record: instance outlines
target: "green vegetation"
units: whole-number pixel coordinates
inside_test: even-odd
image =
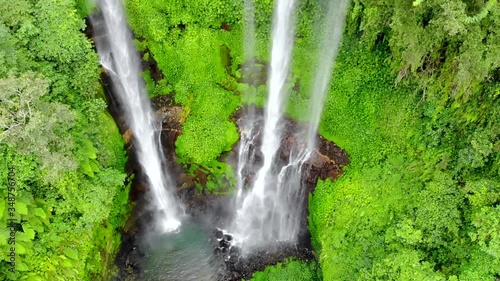
[[[175,93],[175,101],[184,106],[185,116],[184,115],[183,133],[176,142],[178,157],[183,164],[193,163],[205,167],[210,170],[216,169],[221,163],[214,161],[222,152],[229,151],[233,145],[239,138],[235,124],[229,121],[229,116],[239,105],[239,99],[229,86],[234,80],[225,65],[221,55],[221,44],[232,44],[233,58],[238,56],[237,51],[241,52],[242,46],[239,45],[241,38],[241,32],[228,32],[220,28],[223,21],[222,14],[236,16],[233,12],[241,10],[229,5],[211,1],[207,8],[209,11],[213,10],[212,15],[205,10],[207,3],[191,3],[187,5],[181,2],[169,1],[154,1],[150,3],[143,1],[127,1],[131,25],[138,37],[145,38],[138,46],[148,50],[157,62],[165,77],[160,83],[164,84]],[[220,178],[209,177],[211,186],[221,186]],[[222,6],[226,7],[219,12],[215,12]],[[227,18],[233,22],[237,18]],[[175,15],[174,19],[166,15]]]
[[[310,224],[314,247],[318,252],[324,280],[493,280],[499,276],[498,204],[500,200],[499,157],[498,79],[500,40],[498,33],[499,4],[494,1],[423,1],[357,0],[352,3],[343,45],[336,64],[333,84],[325,105],[320,133],[350,152],[351,164],[337,182],[321,181],[310,201]],[[128,3],[132,26],[156,59],[178,101],[186,107],[187,118],[177,151],[183,162],[194,162],[206,167],[237,140],[235,127],[226,119],[242,101],[263,104],[265,87],[254,88],[255,98],[237,97],[247,86],[235,84],[235,78],[242,76],[237,67],[242,61],[242,39],[240,5],[196,1],[186,5],[173,1],[130,1]],[[300,13],[294,55],[293,73],[288,86],[292,89],[287,114],[302,120],[308,99],[317,45],[314,31],[322,30],[314,16],[325,8],[313,1],[299,1]],[[256,54],[260,59],[267,60],[272,2],[256,1],[256,18],[258,35]],[[230,50],[231,64],[220,54],[222,44]],[[224,23],[231,27],[231,31],[222,29]],[[217,11],[205,14],[201,11]]]
[[[91,48],[91,44],[81,30],[85,27],[80,5],[71,0],[42,0],[38,1],[0,1],[0,160],[0,196],[6,200],[0,200],[0,280],[109,280],[113,274],[113,262],[120,240],[117,230],[127,216],[128,192],[124,184],[125,177],[124,170],[125,159],[124,144],[113,119],[105,110],[106,106],[100,87],[97,55]],[[15,272],[11,272],[10,257],[10,252],[15,252]],[[8,243],[13,230],[17,231],[15,245]]]
[[[288,261],[255,274],[252,280],[497,280],[500,276],[500,14],[500,3],[495,0],[430,0],[426,1],[354,0],[351,5],[342,46],[335,67],[333,82],[325,106],[319,133],[346,150],[352,161],[338,181],[320,181],[310,199],[310,228],[319,264]],[[94,8],[85,0],[0,0],[0,196],[9,198],[8,186],[15,180],[15,204],[0,200],[0,223],[5,226],[10,216],[9,208],[15,208],[16,252],[16,273],[9,272],[9,228],[0,228],[0,280],[111,280],[113,257],[120,243],[117,231],[128,214],[128,189],[125,185],[123,141],[103,101],[96,53],[83,33],[85,16]],[[219,160],[238,141],[237,129],[230,115],[244,103],[265,104],[266,85],[254,87],[241,83],[243,56],[243,1],[126,0],[127,10],[138,48],[144,51],[144,59],[154,58],[165,78],[157,82],[149,71],[143,74],[150,96],[171,94],[183,108],[183,132],[176,142],[178,159],[192,175],[200,171],[207,177],[200,187],[214,193],[231,192],[226,187],[235,180],[231,167]],[[292,73],[287,85],[292,91],[287,109],[288,116],[302,120],[307,106],[318,46],[316,37],[322,30],[317,17],[325,8],[326,1],[300,0]],[[256,57],[264,62],[268,59],[272,0],[256,0],[257,31]],[[265,76],[264,64],[261,69],[255,76]]]
[[[209,170],[215,170],[221,163],[216,161],[221,154],[230,150],[239,138],[235,124],[228,118],[246,99],[242,94],[244,90],[255,91],[258,98],[250,100],[260,105],[264,103],[265,86],[254,88],[237,82],[242,73],[238,66],[244,63],[243,52],[242,1],[191,1],[187,4],[181,1],[162,0],[148,1],[130,0],[126,2],[131,26],[137,37],[142,40],[137,44],[140,49],[147,50],[146,57],[152,56],[165,76],[157,85],[163,85],[170,91],[155,91],[160,94],[174,93],[175,101],[185,107],[185,121],[182,134],[176,142],[176,151],[180,161],[185,165],[194,164]],[[258,58],[267,60],[269,48],[269,36],[273,5],[272,1],[256,1],[256,22],[258,26],[256,53]],[[312,19],[312,11],[317,8],[314,4],[304,1],[299,5],[306,13],[299,17],[298,35],[305,38],[311,33]],[[214,189],[225,186],[221,177],[209,177],[209,183]],[[155,90],[154,82],[148,78],[150,90]],[[302,53],[306,53],[307,44],[303,44]],[[225,175],[229,180],[233,175]]]
[[[321,280],[321,273],[318,264],[314,262],[308,263],[303,262],[294,260],[289,260],[284,263],[279,263],[274,266],[270,266],[266,267],[263,271],[254,273],[252,277],[251,281],[287,281],[291,280],[302,281],[316,281]]]
[[[500,276],[499,229],[500,176],[498,163],[500,159],[499,135],[500,131],[498,71],[498,36],[491,31],[498,29],[499,6],[492,1],[482,5],[479,1],[415,1],[412,6],[411,1],[354,1],[346,31],[357,40],[344,39],[344,46],[338,60],[331,92],[326,104],[320,131],[324,135],[350,152],[352,164],[337,182],[320,182],[310,204],[311,208],[310,225],[325,280],[495,280]]]

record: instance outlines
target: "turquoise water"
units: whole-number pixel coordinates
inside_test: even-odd
[[[222,258],[213,255],[214,245],[209,239],[216,239],[210,235],[213,229],[208,230],[203,226],[195,222],[185,221],[177,233],[169,233],[158,235],[151,235],[147,240],[142,250],[146,254],[142,280],[160,281],[214,281],[219,280],[218,276],[224,269]]]

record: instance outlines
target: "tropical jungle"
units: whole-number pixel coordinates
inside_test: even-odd
[[[423,280],[464,281],[500,281],[500,2],[493,0],[251,0],[0,0],[0,280],[53,281],[118,280],[219,281],[242,280],[265,281]]]

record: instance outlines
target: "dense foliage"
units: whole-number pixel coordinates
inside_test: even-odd
[[[183,133],[177,141],[177,153],[184,162],[190,161],[200,164],[207,164],[218,157],[222,152],[230,150],[232,144],[237,141],[238,135],[234,124],[228,121],[229,116],[236,108],[239,102],[234,93],[223,86],[230,83],[230,77],[221,61],[221,45],[228,41],[235,41],[232,45],[234,52],[243,48],[239,45],[241,38],[241,32],[230,33],[220,28],[223,21],[223,15],[235,17],[226,19],[234,21],[240,16],[233,13],[242,9],[218,2],[190,2],[189,5],[180,1],[128,1],[128,9],[130,17],[130,22],[137,36],[146,39],[139,45],[149,50],[164,74],[170,90],[175,92],[175,101],[185,106],[185,122],[183,126]]]
[[[131,26],[138,39],[138,47],[145,51],[146,59],[151,55],[157,62],[165,77],[162,81],[150,82],[150,89],[159,94],[173,94],[176,102],[184,106],[184,116],[183,132],[176,142],[176,151],[182,163],[196,164],[209,170],[215,170],[222,164],[216,160],[223,153],[230,150],[239,138],[235,124],[230,120],[230,116],[245,100],[244,92],[253,91],[259,96],[251,101],[263,105],[266,89],[265,85],[256,88],[240,83],[241,74],[241,65],[245,62],[243,40],[244,36],[252,36],[243,32],[243,1],[190,1],[189,4],[181,1],[163,0],[144,1],[140,0],[128,0],[126,4]],[[269,48],[270,23],[272,16],[273,3],[269,1],[255,1],[256,11],[255,20],[257,25],[256,58],[267,61]],[[300,6],[306,13],[298,18],[298,34],[302,37],[307,37],[311,33],[313,4],[308,1],[301,1]],[[215,177],[210,178],[212,186],[225,186]],[[232,178],[232,169],[228,168],[224,171],[228,179]],[[306,53],[309,45],[303,44],[302,53]],[[162,90],[157,90],[160,85]]]
[[[122,223],[128,196],[125,185],[123,141],[113,120],[107,112],[100,88],[97,55],[92,49],[92,45],[82,32],[85,26],[81,11],[73,0],[7,1],[1,0],[0,5],[0,192],[2,199],[0,203],[0,280],[109,280],[112,273],[109,269],[120,241],[116,228]],[[15,255],[15,271],[11,271],[11,255]],[[15,246],[12,240],[15,236]]]
[[[291,280],[302,281],[317,281],[322,280],[320,276],[321,272],[319,270],[318,264],[313,262],[309,263],[293,260],[289,260],[284,263],[279,263],[274,266],[270,266],[266,267],[263,271],[253,274],[251,281],[287,281]]]
[[[326,105],[321,132],[347,150],[352,157],[352,164],[341,179],[334,183],[320,182],[311,202],[311,228],[316,246],[320,251],[320,260],[325,280],[496,280],[500,275],[500,212],[500,175],[499,171],[500,149],[499,88],[498,84],[499,54],[498,18],[500,11],[497,1],[413,1],[367,1],[354,1],[347,32],[361,40],[345,40],[343,51],[337,63],[332,90]]]
[[[341,53],[337,61],[332,87],[326,102],[320,133],[348,151],[352,162],[341,179],[335,182],[320,182],[311,201],[310,226],[325,280],[493,280],[499,276],[499,204],[500,200],[498,86],[500,60],[499,6],[495,1],[423,1],[357,0],[352,3]],[[257,94],[251,101],[264,105],[265,86],[252,89],[237,82],[242,61],[242,0],[223,3],[196,1],[188,5],[173,1],[145,1],[129,0],[128,5],[133,29],[143,39],[142,47],[147,48],[158,62],[177,101],[186,107],[185,131],[177,142],[180,158],[204,165],[217,157],[236,141],[236,130],[227,118],[247,96],[237,97],[244,89],[253,91]],[[321,13],[324,3],[320,1],[299,1],[297,37],[294,48],[294,64],[288,87],[292,88],[287,114],[301,120],[307,107],[311,79],[318,46],[316,36],[322,30],[315,16]],[[256,18],[258,34],[256,56],[267,61],[272,2],[256,1]],[[225,59],[224,49],[230,52],[229,60]]]
[[[351,163],[338,181],[320,181],[310,200],[310,229],[321,269],[314,263],[288,261],[255,274],[253,280],[496,280],[500,277],[500,6],[496,0],[352,0],[342,45],[320,127],[320,133],[350,153]],[[82,31],[85,27],[83,17],[93,9],[85,0],[0,0],[0,195],[7,200],[0,200],[0,280],[109,280],[112,273],[108,268],[119,241],[115,228],[122,223],[128,197],[125,185],[123,142],[102,98],[96,53]],[[231,167],[219,161],[221,155],[230,150],[239,137],[231,114],[246,101],[264,105],[267,86],[241,84],[244,48],[243,1],[126,0],[127,10],[138,48],[143,51],[145,60],[152,56],[165,77],[159,81],[149,73],[144,73],[150,95],[173,95],[176,102],[183,106],[183,131],[176,143],[178,159],[193,173],[199,169],[209,175],[207,189],[215,193],[225,180],[234,180]],[[292,91],[286,113],[297,119],[304,118],[318,48],[317,37],[323,30],[318,20],[327,1],[300,0],[298,4],[297,27],[292,72],[287,85]],[[260,64],[254,76],[266,76],[273,2],[269,0],[256,0],[255,16],[257,27],[256,56]],[[17,231],[15,250],[17,273],[9,272],[10,230],[8,222],[13,217],[16,221],[11,227]],[[8,186],[16,187],[10,196]]]

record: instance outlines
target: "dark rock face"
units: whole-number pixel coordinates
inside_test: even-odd
[[[148,54],[148,59],[146,60],[142,59],[142,65],[143,71],[149,71],[152,80],[156,83],[164,78],[164,73],[160,70],[156,61],[153,57],[149,49],[147,49],[140,53],[140,57],[143,59],[145,54]]]
[[[271,248],[265,247],[256,250],[250,255],[243,256],[239,248],[231,245],[233,237],[229,234],[225,234],[221,229],[215,229],[213,235],[214,255],[218,257],[224,261],[225,267],[224,274],[221,274],[217,280],[226,281],[239,281],[243,279],[250,279],[253,273],[257,271],[262,270],[268,265],[272,265],[285,260],[290,257],[294,257],[307,262],[315,260],[314,252],[300,244],[295,245],[284,243],[275,245]]]
[[[303,169],[302,179],[312,187],[308,192],[313,191],[318,179],[329,179],[334,180],[342,174],[342,167],[349,164],[349,159],[347,153],[335,144],[318,135],[316,139],[317,148],[305,163],[307,168]],[[306,137],[296,133],[306,126],[289,118],[283,118],[281,125],[283,132],[281,143],[277,155],[276,166],[281,167],[287,164],[289,160],[291,151],[306,144]],[[263,156],[260,152],[261,141],[259,137],[256,137],[250,149],[253,156],[253,163],[250,163],[248,170],[243,172],[247,177],[246,182],[252,184],[254,175],[262,165],[263,161]],[[231,118],[239,125],[248,117],[249,112],[255,116],[255,128],[263,128],[264,124],[264,113],[262,108],[258,108],[251,106],[240,108]],[[238,161],[238,153],[240,142],[238,142],[228,156],[226,160],[235,166]],[[259,129],[249,133],[259,134],[260,130]]]

